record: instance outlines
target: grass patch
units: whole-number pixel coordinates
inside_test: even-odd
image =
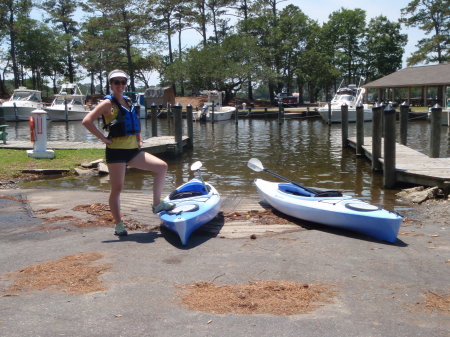
[[[104,158],[104,149],[85,149],[63,150],[55,150],[55,159],[37,159],[29,157],[24,149],[0,149],[0,180],[19,178],[25,175],[20,171],[27,169],[72,169],[76,167],[79,167],[82,162],[88,162],[102,158]]]

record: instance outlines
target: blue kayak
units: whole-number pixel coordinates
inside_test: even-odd
[[[325,225],[337,227],[365,234],[374,238],[385,241],[392,242],[396,241],[402,218],[399,214],[385,210],[349,196],[336,194],[335,191],[321,191],[308,188],[306,189],[291,183],[281,183],[271,182],[256,178],[255,183],[260,197],[268,203],[274,208],[283,213],[296,218],[318,223]]]
[[[197,178],[195,178],[180,186],[168,196],[165,200],[177,204],[173,210],[160,212],[159,216],[162,221],[164,226],[178,234],[183,245],[185,245],[193,231],[215,218],[220,211],[221,201],[220,195],[212,185]]]

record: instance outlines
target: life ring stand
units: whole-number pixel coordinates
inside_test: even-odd
[[[30,136],[31,142],[35,143],[34,142],[36,141],[35,132],[35,127],[34,120],[33,116],[29,116],[30,132]]]

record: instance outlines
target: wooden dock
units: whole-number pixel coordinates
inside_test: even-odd
[[[437,186],[449,192],[450,188],[450,158],[431,158],[426,155],[396,142],[396,155],[395,159],[396,163],[396,178],[397,182],[428,186]],[[366,157],[372,160],[372,137],[364,137],[364,142],[363,149]],[[356,137],[350,137],[348,140],[350,146],[356,149]],[[383,156],[383,144],[381,147],[382,151],[381,156]],[[383,158],[379,158],[380,162],[383,163]]]
[[[177,149],[177,144],[174,136],[161,136],[157,137],[152,137],[144,140],[142,149],[152,154],[171,153],[176,153]],[[104,149],[105,145],[101,142],[80,142],[58,141],[47,141],[47,149],[55,150],[68,149]],[[29,149],[33,149],[33,143],[30,141],[7,141],[7,144],[0,144],[0,148],[17,149],[21,149],[25,150]],[[185,148],[188,144],[189,138],[186,136],[182,136],[182,147]]]

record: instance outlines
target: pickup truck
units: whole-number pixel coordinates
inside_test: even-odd
[[[294,96],[287,93],[279,93],[275,96],[275,100],[279,103],[281,102],[284,106],[297,106],[299,103],[299,98],[298,96]]]

